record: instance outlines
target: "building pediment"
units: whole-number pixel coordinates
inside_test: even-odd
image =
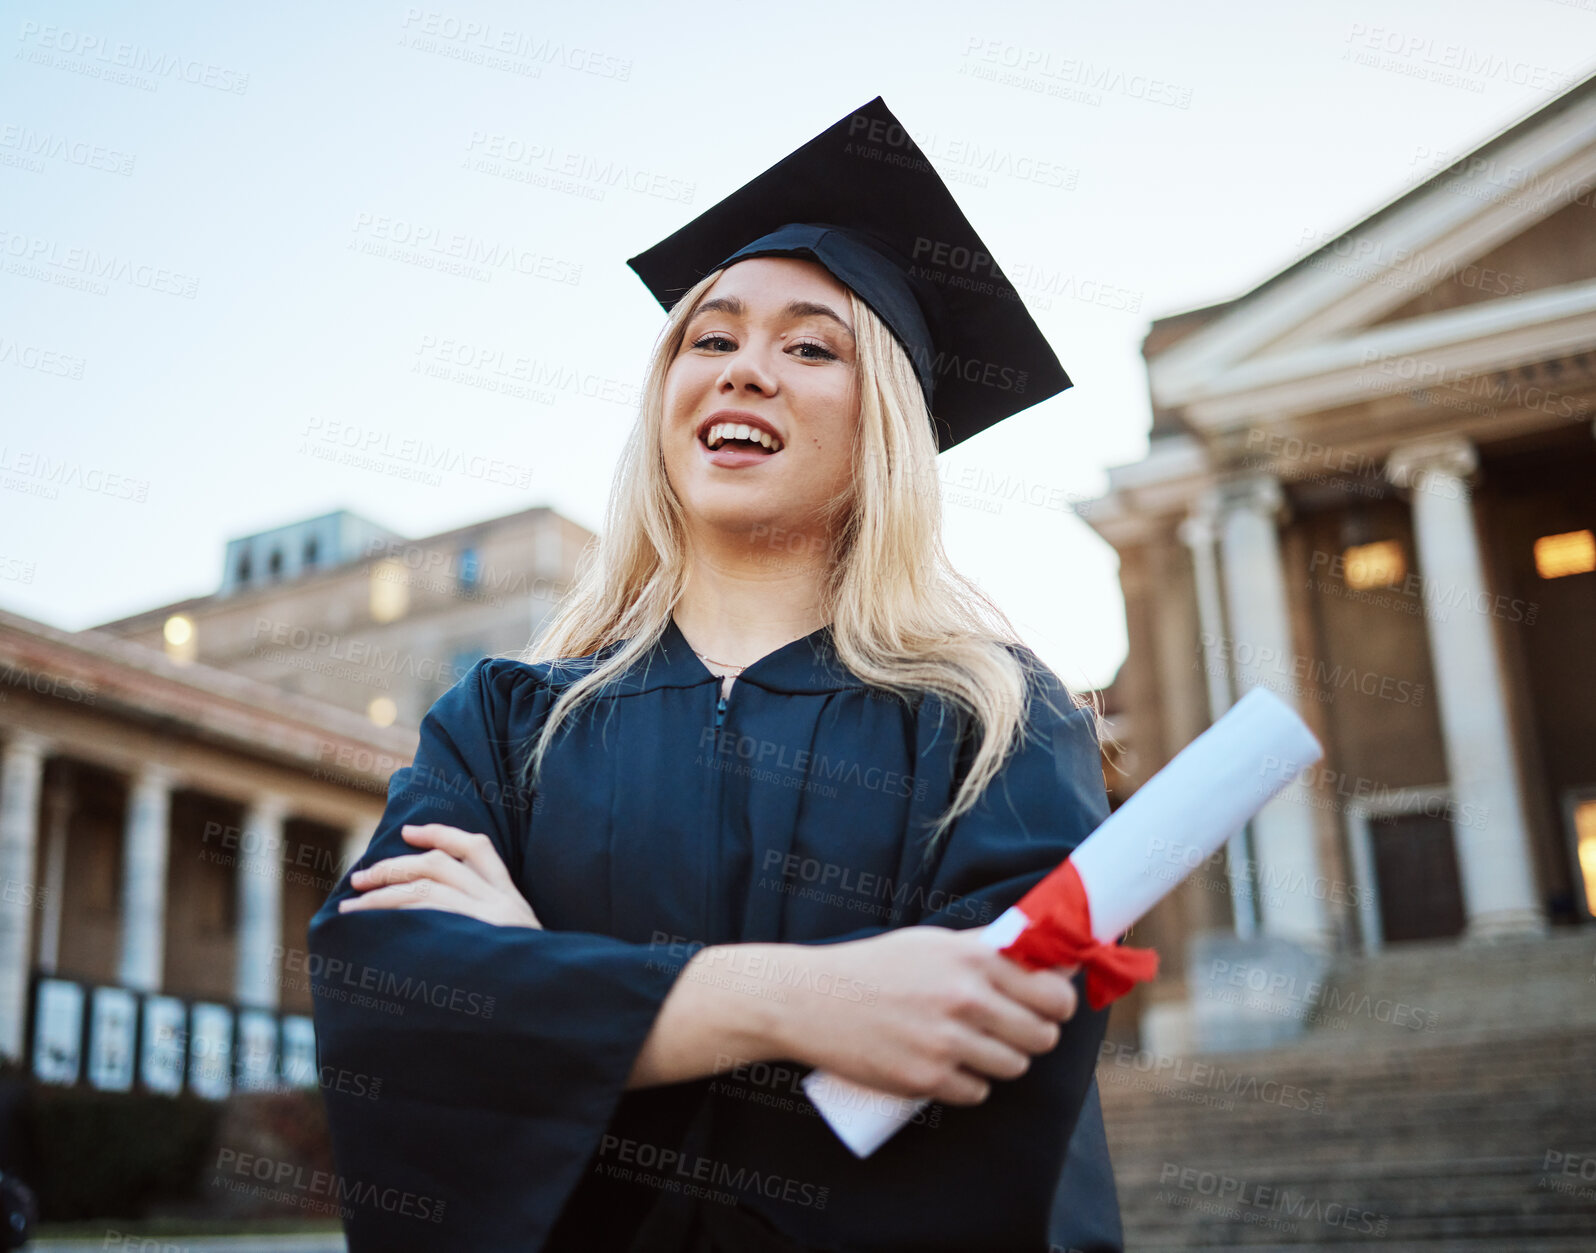
[[[1188,428],[1203,435],[1273,421],[1282,415],[1336,407],[1391,390],[1392,358],[1413,358],[1413,371],[1460,368],[1499,370],[1596,347],[1596,102],[1595,77],[1489,141],[1225,307],[1162,349],[1150,335],[1147,353],[1154,410],[1178,414]]]

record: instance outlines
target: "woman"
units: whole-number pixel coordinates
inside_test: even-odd
[[[861,166],[853,138],[896,122],[877,99],[633,263],[669,310],[595,559],[526,659],[481,662],[427,714],[413,767],[397,772],[372,845],[311,923],[319,1064],[381,1080],[377,1100],[326,1091],[351,1249],[893,1250],[1117,1248],[1117,1216],[1091,1076],[1107,1015],[1080,1006],[1070,970],[1026,971],[982,946],[976,934],[1067,854],[1107,813],[1094,722],[976,589],[949,569],[940,544],[932,403],[952,442],[1069,384],[1020,303],[984,304],[961,283],[942,291],[908,259],[920,238],[986,251],[906,135],[908,161]],[[936,1102],[870,1159],[855,1160],[804,1100],[798,1078],[819,1066],[884,1093]],[[1030,395],[991,396],[965,366],[996,337],[1023,355]]]

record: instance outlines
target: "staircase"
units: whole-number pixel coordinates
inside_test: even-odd
[[[1170,1058],[1105,1051],[1097,1073],[1124,1218],[1127,1253],[1246,1249],[1258,1253],[1311,1248],[1462,1253],[1596,1253],[1596,928],[1547,940],[1480,947],[1439,944],[1406,945],[1342,964],[1326,983],[1335,990],[1318,1025],[1298,1044],[1269,1051]]]

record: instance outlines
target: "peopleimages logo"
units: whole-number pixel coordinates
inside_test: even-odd
[[[1219,659],[1222,671],[1227,667],[1256,674],[1269,686],[1267,670],[1289,681],[1305,680],[1313,686],[1309,689],[1318,700],[1330,700],[1338,692],[1349,688],[1366,696],[1417,705],[1422,701],[1426,688],[1423,684],[1338,663],[1333,665],[1322,659],[1292,655],[1273,648],[1203,632],[1200,637],[1203,649]]]
[[[931,366],[932,373],[940,378],[957,377],[966,382],[1021,394],[1025,392],[1028,381],[1028,372],[1002,364],[940,351],[935,357]]]
[[[335,1209],[345,1217],[353,1217],[346,1205],[352,1203],[425,1221],[442,1222],[446,1204],[444,1200],[304,1166],[294,1162],[275,1159],[222,1147],[214,1168],[222,1185],[234,1190],[246,1190],[238,1186],[241,1181],[251,1179],[271,1190],[264,1194],[274,1199],[315,1198],[319,1203],[305,1207]]]
[[[909,908],[918,908],[925,915],[948,912],[949,916],[980,922],[990,921],[992,908],[990,903],[939,888],[927,889],[923,883],[895,880],[889,876],[860,871],[854,867],[770,849],[765,854],[759,886],[802,896],[807,888],[835,895],[833,903],[846,903],[849,897],[891,902],[890,909],[883,903],[881,910],[896,917]]]
[[[629,1138],[606,1133],[601,1139],[600,1151],[601,1167],[609,1167],[613,1178],[634,1178],[633,1170],[659,1172],[653,1177],[636,1176],[637,1182],[647,1182],[671,1191],[680,1191],[684,1182],[732,1189],[734,1194],[752,1195],[823,1210],[828,1200],[830,1187]]]
[[[1288,1223],[1279,1229],[1294,1233],[1304,1220],[1372,1235],[1385,1235],[1390,1220],[1387,1215],[1342,1201],[1324,1201],[1287,1186],[1273,1186],[1226,1174],[1165,1161],[1160,1169],[1158,1199],[1174,1207],[1195,1209],[1253,1223],[1265,1217]],[[1215,1208],[1209,1208],[1198,1203],[1201,1198],[1211,1199]]]
[[[440,983],[432,983],[411,975],[401,979],[393,972],[366,965],[354,965],[339,959],[274,945],[273,961],[281,961],[285,971],[303,971],[319,983],[318,994],[335,999],[344,999],[336,994],[349,988],[384,995],[489,1019],[494,1015],[496,997]]]
[[[1258,895],[1274,899],[1290,896],[1311,896],[1314,900],[1357,906],[1364,898],[1358,886],[1320,875],[1309,878],[1305,872],[1281,867],[1272,862],[1262,863],[1250,858],[1233,858],[1225,846],[1211,853],[1200,846],[1155,837],[1149,844],[1147,855],[1155,864],[1162,863],[1168,870],[1153,872],[1166,881],[1178,882],[1203,865],[1214,871],[1222,867],[1244,879],[1236,888],[1238,896]]]

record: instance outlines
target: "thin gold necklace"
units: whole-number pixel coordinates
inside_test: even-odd
[[[728,663],[720,662],[710,658],[703,654],[693,650],[699,658],[714,665],[725,666],[737,673],[747,668],[746,665],[740,666],[732,666]]]

